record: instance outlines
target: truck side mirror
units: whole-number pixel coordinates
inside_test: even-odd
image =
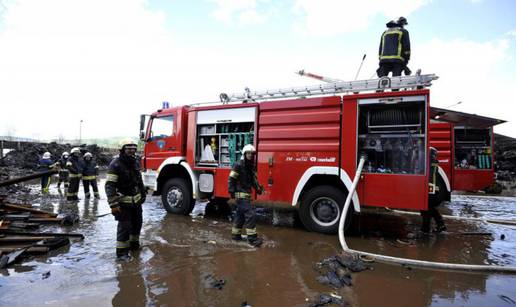
[[[140,140],[144,141],[145,139],[145,133],[144,129],[145,127],[145,123],[146,115],[142,114],[140,117]]]

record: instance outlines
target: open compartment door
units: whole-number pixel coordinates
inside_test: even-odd
[[[360,187],[363,204],[367,206],[387,207],[417,210],[427,210],[428,186],[427,170],[428,166],[427,139],[428,107],[428,100],[426,94],[416,96],[363,99],[358,100],[358,125],[357,158],[364,154],[367,158]]]

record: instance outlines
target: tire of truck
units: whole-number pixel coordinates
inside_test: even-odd
[[[437,176],[437,183],[436,183],[439,190],[437,193],[433,194],[429,194],[429,206],[434,206],[434,207],[438,206],[443,202],[450,200],[450,193],[451,192],[447,191],[446,185],[444,181],[441,176]]]
[[[190,213],[193,208],[193,204],[192,193],[187,183],[183,179],[179,178],[172,178],[167,181],[164,186],[162,190],[162,202],[168,213],[187,215]]]
[[[310,231],[328,234],[333,234],[337,233],[342,209],[346,200],[347,194],[332,186],[326,185],[315,187],[306,192],[301,201],[299,212],[300,219],[305,228]],[[344,227],[345,231],[350,228],[354,211],[352,204],[349,208]]]

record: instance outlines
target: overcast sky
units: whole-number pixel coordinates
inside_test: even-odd
[[[515,89],[516,85],[516,0],[490,0],[363,0],[359,1],[329,0],[217,0],[195,1],[165,0],[36,0],[30,1],[0,0],[0,134],[52,139],[61,135],[67,138],[78,138],[79,122],[83,119],[83,138],[138,135],[139,114],[156,111],[164,100],[176,105],[217,100],[219,92],[240,92],[247,86],[253,89],[275,88],[317,83],[297,76],[293,72],[302,69],[346,80],[353,80],[364,52],[368,55],[359,78],[369,79],[376,70],[379,39],[387,21],[402,15],[408,19],[412,45],[411,69],[440,75],[432,88],[431,105],[444,107],[463,101],[453,109],[504,119],[510,123],[497,126],[496,132],[516,137]]]

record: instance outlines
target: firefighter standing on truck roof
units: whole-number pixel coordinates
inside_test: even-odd
[[[388,76],[389,72],[392,72],[392,76],[401,76],[402,71],[405,69],[409,62],[411,53],[410,48],[410,43],[409,32],[404,27],[404,25],[408,25],[406,18],[400,17],[397,22],[391,21],[386,24],[388,28],[382,35],[379,47],[379,67],[377,71],[378,77]],[[407,74],[408,69],[406,71]]]
[[[255,167],[255,158],[254,156],[256,151],[253,145],[249,144],[244,146],[242,153],[242,159],[235,163],[228,179],[228,190],[231,197],[236,199],[236,214],[232,229],[232,239],[237,241],[242,240],[242,233],[243,227],[245,227],[248,243],[253,246],[258,247],[262,244],[262,239],[258,238],[256,230],[256,213],[255,208],[251,202],[252,195],[251,193],[253,187],[259,195],[263,193],[263,188],[258,182]]]
[[[424,233],[428,233],[430,230],[431,219],[434,218],[436,225],[434,232],[440,233],[447,230],[447,229],[444,223],[442,215],[439,212],[436,207],[440,205],[441,201],[439,192],[444,192],[439,190],[439,186],[437,185],[438,167],[437,151],[434,147],[430,147],[430,162],[431,164],[429,178],[430,183],[433,187],[433,193],[429,194],[428,209],[427,211],[420,211],[422,218],[422,224],[421,231]]]
[[[83,176],[82,178],[85,196],[85,198],[90,198],[90,194],[89,187],[91,184],[95,198],[100,198],[98,190],[97,182],[96,177],[98,174],[98,167],[92,157],[92,155],[89,151],[84,154],[84,161]]]
[[[57,186],[59,190],[62,182],[64,185],[65,191],[68,187],[69,183],[69,172],[67,168],[66,169],[66,164],[69,157],[69,153],[67,152],[63,152],[58,162],[59,166],[59,177]]]
[[[38,162],[38,170],[43,171],[49,171],[53,169],[57,164],[52,162],[51,157],[51,153],[49,152],[45,152],[42,156],[42,157]],[[51,181],[51,175],[45,175],[41,177],[41,182],[42,194],[48,194],[49,192],[49,188]]]
[[[81,158],[81,153],[80,148],[74,147],[71,151],[71,155],[66,164],[67,170],[68,168],[70,181],[68,189],[66,194],[67,200],[74,201],[79,200],[78,195],[79,186],[82,175],[83,167],[83,162]]]
[[[112,213],[118,222],[117,231],[117,237],[116,254],[119,259],[128,259],[129,255],[129,250],[138,250],[140,246],[139,242],[139,238],[142,225],[142,209],[141,204],[146,200],[146,191],[141,176],[139,163],[136,157],[137,144],[132,139],[124,139],[119,144],[120,156],[111,161],[108,169],[105,190]]]

